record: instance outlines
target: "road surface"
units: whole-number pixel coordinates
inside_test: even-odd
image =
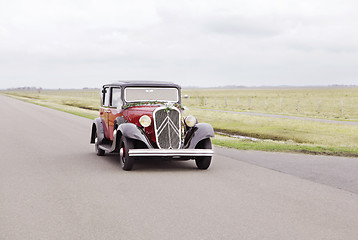
[[[358,239],[358,197],[353,186],[340,187],[345,181],[322,182],[319,177],[308,177],[304,173],[307,169],[292,171],[283,160],[293,162],[294,169],[301,169],[294,162],[314,160],[320,161],[314,156],[291,154],[276,154],[246,151],[236,151],[216,148],[212,166],[206,171],[197,170],[193,161],[183,162],[142,161],[137,163],[131,172],[122,171],[116,155],[97,156],[89,142],[91,121],[87,119],[13,99],[0,95],[0,152],[0,240],[25,239],[168,239],[291,239]],[[338,173],[332,174],[326,168],[323,179],[345,177],[345,174]],[[355,166],[358,159],[337,158],[336,165],[349,161]],[[347,181],[356,181],[354,173],[349,173]],[[334,158],[318,157],[324,160]],[[320,176],[315,171],[312,176]]]

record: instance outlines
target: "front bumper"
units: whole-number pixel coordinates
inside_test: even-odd
[[[213,152],[214,153],[212,149],[129,149],[128,153],[130,157],[169,157],[173,158],[190,157],[194,157],[209,156],[207,157],[213,156]]]

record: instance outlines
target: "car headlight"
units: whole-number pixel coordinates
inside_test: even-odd
[[[140,117],[139,122],[143,127],[147,127],[150,126],[151,122],[151,120],[149,116],[145,115],[144,115]]]
[[[190,115],[186,117],[185,120],[185,124],[189,127],[193,127],[197,122],[197,120],[194,116]]]

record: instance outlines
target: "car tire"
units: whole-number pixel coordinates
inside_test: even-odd
[[[197,168],[200,169],[204,170],[208,169],[211,163],[212,156],[202,156],[200,157],[196,157],[195,160]],[[201,140],[196,146],[196,149],[212,149],[212,146],[210,138],[206,138],[208,139]]]
[[[97,138],[97,133],[96,131],[95,140],[95,151],[98,156],[103,156],[105,155],[105,151],[104,150],[99,148],[98,137]]]
[[[134,162],[134,158],[133,157],[129,157],[129,149],[133,149],[134,147],[133,143],[131,140],[124,137],[123,137],[121,141],[120,152],[120,160],[121,166],[123,170],[130,171],[133,167]]]

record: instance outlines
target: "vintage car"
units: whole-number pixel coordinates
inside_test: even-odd
[[[92,125],[91,138],[90,142],[95,145],[95,150],[98,156],[102,156],[106,153],[110,153],[114,152],[119,153],[120,162],[123,170],[131,170],[133,166],[135,159],[142,158],[160,158],[178,160],[195,160],[196,166],[200,169],[207,169],[210,165],[213,152],[210,138],[214,136],[213,128],[208,123],[198,123],[195,117],[190,115],[185,117],[183,115],[183,108],[181,104],[181,90],[180,86],[169,82],[123,81],[104,85],[101,91],[101,106],[99,111],[100,117],[94,120]]]

